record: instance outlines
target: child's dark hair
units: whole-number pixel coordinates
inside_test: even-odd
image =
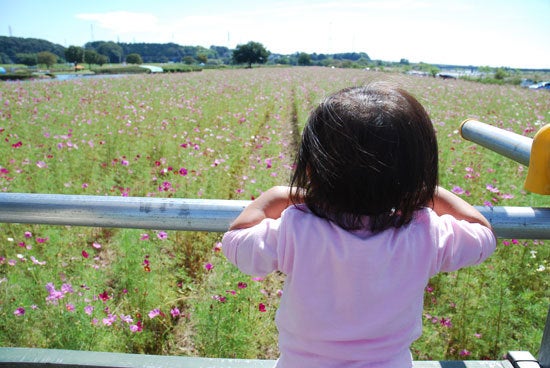
[[[422,105],[411,95],[403,89],[384,83],[377,83],[366,86],[346,88],[328,97],[312,112],[304,129],[296,161],[296,166],[291,182],[291,187],[302,188],[299,192],[308,208],[317,215],[330,220],[347,230],[356,230],[368,226],[373,231],[380,231],[392,226],[399,227],[410,222],[416,210],[431,204],[438,181],[438,151],[435,133],[431,120]],[[299,202],[298,198],[292,198],[295,203]]]

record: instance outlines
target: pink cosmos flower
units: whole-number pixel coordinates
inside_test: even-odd
[[[108,317],[104,318],[103,319],[102,321],[104,325],[110,326],[117,320],[117,316],[112,314],[109,314]]]
[[[16,317],[23,316],[25,313],[25,308],[21,307],[17,308],[14,312],[14,314]]]
[[[131,332],[141,332],[143,329],[141,321],[138,321],[137,324],[129,326]]]
[[[34,256],[30,256],[31,260],[34,264],[41,265],[45,265],[46,263],[46,261],[38,261]]]
[[[141,234],[140,236],[140,240],[149,240],[150,238],[149,234],[143,233],[145,234]]]
[[[157,238],[161,240],[164,240],[168,238],[168,234],[164,231],[159,231],[157,234]]]
[[[74,312],[75,308],[74,304],[70,303],[67,303],[65,307],[67,311],[72,312]]]
[[[133,322],[133,320],[130,315],[125,315],[121,314],[119,317],[122,321],[129,324]]]
[[[26,238],[30,238],[32,237],[32,233],[29,231],[25,231],[24,236]]]
[[[93,312],[94,308],[93,306],[89,305],[88,305],[84,307],[84,311],[86,314],[91,316]]]
[[[490,184],[487,184],[486,187],[487,190],[493,193],[498,193],[499,191],[499,189]]]
[[[227,298],[223,296],[217,295],[213,295],[212,298],[213,299],[221,303],[222,303],[226,302]]]
[[[153,319],[154,318],[160,315],[161,313],[160,309],[155,309],[151,310],[148,314],[149,318]]]
[[[465,193],[465,190],[459,186],[455,186],[450,190],[455,194],[460,195]]]

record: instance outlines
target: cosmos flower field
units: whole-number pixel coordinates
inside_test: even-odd
[[[385,79],[400,84],[415,95],[428,110],[438,134],[440,154],[440,183],[474,205],[501,206],[548,206],[549,198],[525,192],[522,187],[528,168],[462,139],[457,129],[467,117],[532,137],[541,126],[550,123],[550,97],[549,92],[455,80],[412,77],[394,73],[310,67],[306,68],[263,68],[243,70],[207,70],[200,73],[128,76],[120,78],[83,78],[66,81],[7,82],[0,84],[0,192],[228,199],[252,199],[270,186],[288,183],[300,131],[311,108],[326,94],[344,87]],[[162,231],[12,224],[0,224],[0,346],[7,346],[238,358],[277,358],[277,335],[273,320],[282,290],[283,276],[275,274],[262,279],[242,275],[220,255],[220,233]],[[550,297],[550,247],[547,240],[501,239],[496,253],[484,265],[434,277],[426,289],[423,336],[413,345],[413,357],[418,360],[499,359],[509,350],[538,352]]]

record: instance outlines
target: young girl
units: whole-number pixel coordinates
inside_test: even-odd
[[[381,83],[362,87],[344,89],[330,96],[313,111],[304,129],[291,186],[271,188],[254,200],[232,223],[222,242],[224,255],[244,273],[261,276],[277,270],[286,275],[283,293],[276,316],[280,354],[276,367],[402,368],[413,367],[409,347],[421,334],[424,290],[431,276],[482,262],[494,251],[496,241],[489,222],[473,207],[450,192],[438,186],[438,152],[435,134],[430,118],[417,100],[402,89]]]

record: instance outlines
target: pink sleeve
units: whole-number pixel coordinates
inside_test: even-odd
[[[476,223],[471,223],[464,221],[460,221],[448,215],[440,216],[440,221],[438,233],[438,251],[435,273],[440,272],[451,272],[467,266],[476,265],[482,262],[492,254],[496,247],[496,239],[492,231],[486,227]]]
[[[250,228],[230,231],[224,234],[222,241],[222,248],[223,252],[229,261],[235,265],[245,274],[259,276],[264,276],[278,269],[278,258],[277,251],[280,220],[267,219]]]

